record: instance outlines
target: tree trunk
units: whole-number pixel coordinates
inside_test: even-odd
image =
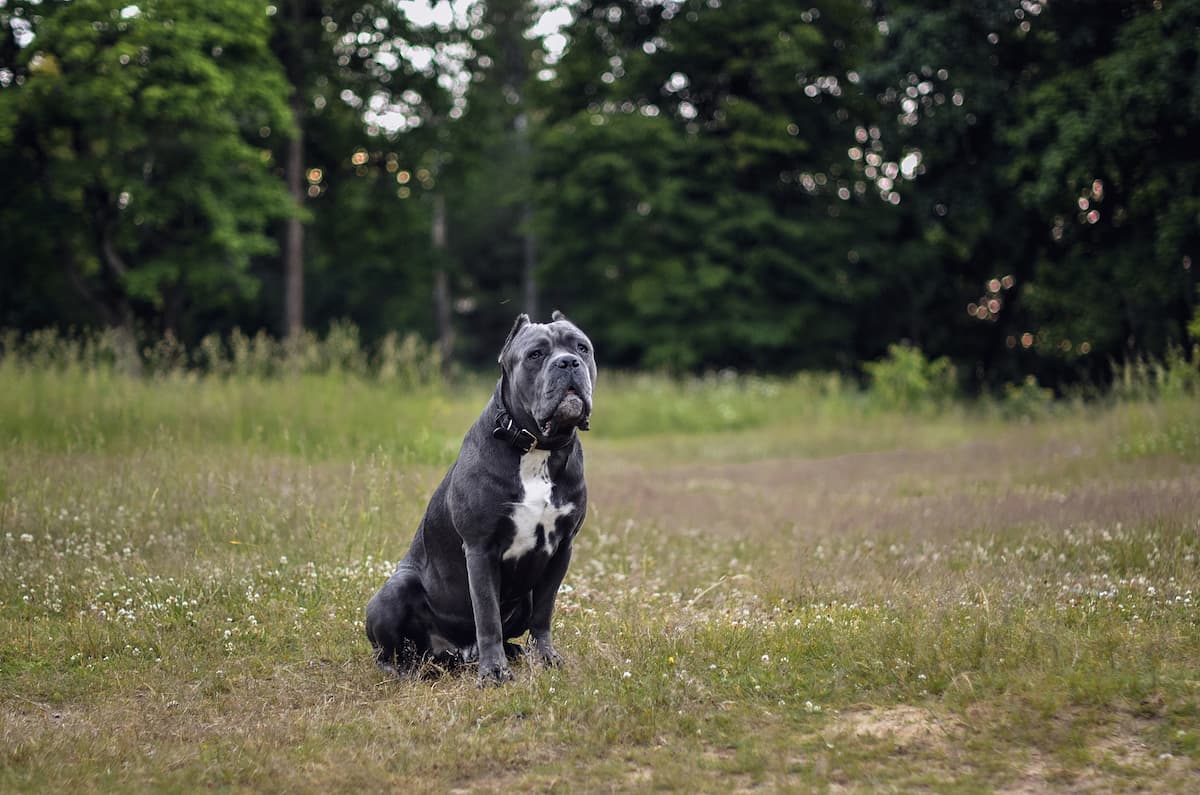
[[[538,296],[536,271],[537,263],[536,238],[532,226],[532,203],[527,200],[522,203],[521,214],[521,223],[523,242],[523,253],[524,257],[523,270],[524,311],[536,320],[538,316],[537,300]]]
[[[120,324],[114,327],[116,347],[116,365],[119,371],[127,375],[140,376],[143,371],[137,340],[135,328],[135,323],[131,307],[124,300],[120,310],[121,318]]]
[[[303,256],[304,229],[301,217],[297,215],[287,219],[283,251],[284,265],[283,283],[284,295],[283,331],[287,339],[296,339],[303,330],[303,291],[304,287]],[[297,213],[303,208],[305,197],[303,154],[303,98],[301,88],[298,84],[293,84],[292,110],[293,120],[296,128],[294,137],[288,141],[285,168],[287,185],[295,204]]]
[[[303,329],[304,281],[304,233],[303,220],[300,214],[304,206],[306,186],[304,162],[304,119],[306,104],[303,31],[306,21],[306,3],[301,0],[293,0],[289,3],[290,29],[286,34],[285,57],[281,58],[292,89],[290,105],[294,128],[294,137],[288,141],[285,162],[285,180],[295,206],[296,215],[286,221],[283,250],[283,330],[285,338],[291,340],[298,338]]]
[[[438,336],[437,347],[441,358],[443,369],[448,367],[453,353],[454,341],[449,283],[446,268],[446,218],[445,195],[439,190],[433,197],[433,216],[431,230],[432,244],[434,251],[434,286],[433,297]]]
[[[111,230],[106,226],[101,230],[100,251],[102,259],[107,269],[107,279],[115,308],[114,314],[118,321],[113,327],[115,332],[117,367],[123,373],[136,376],[142,374],[142,365],[138,349],[133,309],[125,292],[124,279],[128,272],[128,267],[116,247],[112,239]]]
[[[532,170],[532,156],[528,115],[521,111],[514,120],[513,127],[518,158],[525,173],[523,184],[523,191],[525,195],[520,208],[520,231],[523,247],[523,267],[522,271],[524,311],[536,320],[538,316],[538,294],[536,273],[537,263],[537,252],[536,241],[533,225]],[[514,75],[524,81],[524,74]]]

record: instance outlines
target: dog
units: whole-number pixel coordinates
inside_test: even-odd
[[[459,455],[433,494],[408,551],[386,583],[370,600],[366,609],[366,633],[380,667],[401,674],[425,659],[478,664],[479,685],[500,684],[513,678],[508,662],[523,650],[508,640],[530,633],[524,653],[545,667],[563,663],[551,639],[551,621],[557,593],[571,559],[573,542],[588,509],[583,455],[577,432],[589,429],[597,371],[591,340],[556,309],[549,323],[532,323],[527,313],[518,316],[499,354],[500,378],[488,404],[464,437]]]

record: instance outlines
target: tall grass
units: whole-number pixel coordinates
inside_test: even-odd
[[[225,340],[210,336],[189,352],[169,336],[143,347],[135,362],[121,360],[129,351],[111,331],[76,338],[43,331],[23,338],[10,333],[0,336],[0,440],[72,452],[128,449],[149,444],[194,446],[231,445],[255,450],[317,457],[350,456],[381,452],[399,460],[445,464],[494,385],[494,375],[445,373],[435,351],[413,338],[386,337],[374,348],[363,347],[353,326],[336,326],[322,339],[309,335],[296,342],[280,343],[261,333],[251,337],[235,332]],[[604,371],[598,389],[596,437],[618,439],[722,433],[760,428],[802,420],[843,419],[875,410],[856,384],[835,374],[801,374],[791,378],[764,378],[724,373],[685,379]]]
[[[389,335],[374,346],[364,346],[352,324],[334,325],[322,339],[309,333],[289,343],[236,331],[224,339],[209,335],[190,351],[169,336],[145,345],[134,354],[114,331],[72,336],[43,330],[23,337],[12,332],[0,333],[0,442],[69,452],[130,450],[145,446],[234,446],[252,451],[320,458],[384,454],[397,461],[446,465],[494,385],[494,375],[447,372],[434,349],[414,336]],[[1200,395],[1200,355],[1188,359],[1176,350],[1164,362],[1136,361],[1117,368],[1112,392],[1086,412],[1074,411],[1032,379],[970,403],[958,395],[947,361],[929,361],[915,348],[896,346],[881,361],[867,364],[867,384],[835,373],[801,373],[788,377],[762,377],[728,371],[679,379],[643,373],[601,372],[592,438],[633,442],[650,437],[669,453],[706,456],[706,440],[725,433],[746,433],[745,458],[796,451],[815,454],[966,441],[1012,419],[1027,421],[1110,412],[1125,418],[1115,443],[1124,456],[1167,450],[1200,456],[1200,429],[1190,424],[1187,405]],[[911,432],[913,416],[925,419],[920,435]],[[776,434],[791,427],[804,433]]]

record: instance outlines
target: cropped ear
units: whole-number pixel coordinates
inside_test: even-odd
[[[516,319],[501,349],[498,359],[498,363],[503,363],[504,354],[522,328],[530,324],[530,319],[527,314],[521,313]]]
[[[568,318],[559,310],[555,309],[552,313],[551,317],[552,321],[566,321],[570,322]]]

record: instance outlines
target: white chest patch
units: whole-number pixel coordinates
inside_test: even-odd
[[[548,459],[551,451],[535,450],[523,455],[520,460],[520,478],[523,490],[521,502],[513,503],[511,517],[516,528],[512,542],[502,555],[502,559],[517,559],[539,547],[538,527],[542,528],[541,539],[542,547],[548,554],[552,554],[557,544],[557,539],[553,537],[556,520],[571,513],[575,507],[571,502],[556,507],[551,498],[553,486],[548,471]]]

